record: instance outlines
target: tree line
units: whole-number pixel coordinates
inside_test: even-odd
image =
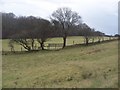
[[[67,36],[83,36],[85,40],[86,45],[88,45],[90,38],[94,43],[94,38],[98,37],[98,42],[100,42],[100,41],[105,35],[103,32],[97,31],[94,29],[90,27],[85,23],[82,22],[82,19],[80,15],[76,12],[71,10],[71,9],[64,7],[65,8],[60,8],[53,12],[51,16],[50,15],[50,20],[44,19],[40,17],[28,16],[16,16],[15,14],[11,13],[2,13],[2,38],[5,39],[10,39],[15,42],[19,44],[29,51],[34,50],[34,44],[36,39],[38,43],[39,43],[43,51],[44,49],[44,41],[45,43],[47,39],[48,41],[48,38],[57,37],[62,37],[63,39],[63,49],[66,45],[66,40]]]

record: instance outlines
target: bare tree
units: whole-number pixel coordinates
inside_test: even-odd
[[[16,43],[20,45],[25,49],[28,51],[32,51],[33,50],[32,45],[32,41],[33,37],[31,37],[29,33],[31,33],[26,31],[28,30],[22,30],[20,33],[13,35],[10,37],[11,41]]]
[[[50,38],[52,33],[50,29],[51,28],[51,24],[48,20],[42,19],[40,19],[39,26],[37,26],[35,30],[36,30],[36,36],[37,40],[40,45],[43,51],[44,49],[44,42],[47,42],[45,41],[49,39],[47,38]]]
[[[91,29],[88,25],[84,23],[84,25],[83,23],[80,31],[80,33],[85,39],[85,44],[88,45],[89,44],[89,40],[90,40],[93,34],[92,30]]]
[[[15,28],[16,30],[15,25],[16,21],[15,20],[15,15],[12,13],[2,13],[2,38],[7,38],[11,35],[15,33]]]
[[[99,31],[96,31],[95,34],[98,38],[98,43],[100,43],[103,38],[104,38],[105,34]]]
[[[53,12],[51,19],[54,20],[58,21],[61,25],[63,32],[63,42],[64,40],[63,45],[63,49],[66,45],[66,39],[68,35],[68,31],[72,25],[77,24],[81,22],[81,18],[78,14],[78,13],[75,12],[68,8],[64,7],[65,8],[60,8]]]

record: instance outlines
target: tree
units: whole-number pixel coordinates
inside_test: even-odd
[[[51,24],[48,20],[42,19],[40,19],[39,26],[36,27],[36,36],[37,40],[39,43],[43,51],[44,49],[44,43],[48,38],[52,36],[51,33],[52,35],[51,29],[50,31],[51,25]]]
[[[8,37],[16,32],[14,32],[15,30],[16,23],[15,20],[15,15],[12,13],[2,13],[2,38],[10,38]]]
[[[35,33],[34,29],[36,26],[36,22],[35,24],[36,18],[31,16],[29,17],[22,17],[24,16],[16,18],[16,23],[17,21],[15,28],[16,26],[16,31],[14,32],[17,32],[10,36],[10,37],[13,41],[24,47],[26,50],[30,51],[34,50],[34,45],[35,39],[34,41],[35,37]]]
[[[55,20],[51,20],[51,24],[52,24],[51,30],[53,31],[52,34],[52,36],[57,37],[62,37],[62,31],[61,26],[59,22]]]
[[[73,25],[79,24],[81,22],[81,18],[78,14],[78,13],[75,12],[68,8],[64,7],[65,8],[60,8],[53,12],[52,15],[51,19],[54,20],[58,21],[60,23],[61,27],[63,34],[62,32],[63,36],[62,35],[63,38],[63,49],[66,45],[66,39],[68,35],[68,31],[72,26]]]
[[[114,37],[120,37],[120,34],[115,34]]]
[[[92,30],[88,25],[84,23],[85,24],[82,24],[81,28],[80,33],[85,39],[85,44],[88,45],[89,43],[89,41],[92,36],[93,35]]]
[[[114,37],[118,37],[116,38],[120,39],[120,34],[115,34]]]
[[[10,41],[14,42],[22,46],[23,48],[24,46],[24,49],[28,50],[26,51],[31,51],[32,50],[30,44],[29,43],[30,41],[31,40],[26,37],[27,35],[28,34],[23,32],[18,34],[17,34],[10,37],[11,40],[9,41],[12,42]]]
[[[100,43],[102,38],[104,38],[102,37],[106,35],[105,34],[99,31],[96,31],[95,34],[98,38],[98,43]]]
[[[95,29],[93,29],[95,28],[91,29],[92,39],[92,43],[94,43],[95,37]]]

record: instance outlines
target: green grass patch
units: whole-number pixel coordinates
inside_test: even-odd
[[[67,87],[74,88],[107,88],[113,88],[118,87],[118,42],[116,41],[111,41],[113,42],[104,43],[90,46],[86,47],[79,46],[70,47],[66,47],[66,48],[59,51],[42,51],[30,53],[19,54],[3,55],[3,88],[53,88],[69,88]]]

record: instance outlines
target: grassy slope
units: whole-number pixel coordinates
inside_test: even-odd
[[[35,53],[24,54],[10,55],[3,56],[3,87],[19,87],[23,88],[28,87],[76,87],[84,88],[85,87],[93,87],[91,88],[98,87],[117,87],[118,80],[117,75],[118,77],[117,71],[118,73],[118,55],[117,51],[118,49],[117,45],[118,41],[114,41],[112,42],[106,43],[93,46],[85,47],[75,46],[77,47],[68,47],[62,50],[58,51],[42,51]]]

